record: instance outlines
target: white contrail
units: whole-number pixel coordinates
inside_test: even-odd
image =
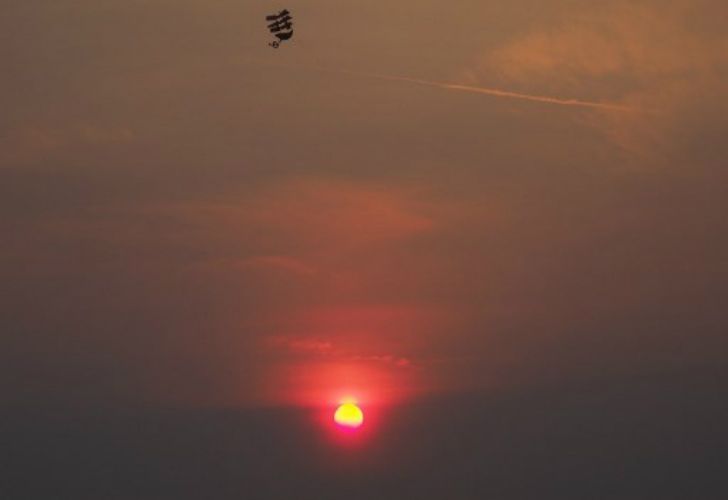
[[[476,93],[499,97],[524,100],[549,104],[597,109],[603,109],[616,111],[631,112],[639,111],[639,109],[615,103],[580,100],[581,99],[562,98],[522,93],[493,88],[472,86],[450,83],[431,81],[400,76],[396,76],[321,67],[258,62],[257,64],[277,67],[306,69],[361,77],[374,78],[383,80],[404,82],[448,90]]]

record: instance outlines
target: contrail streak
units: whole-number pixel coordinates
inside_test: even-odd
[[[297,68],[311,70],[384,80],[404,82],[448,90],[481,94],[497,97],[525,100],[529,101],[556,105],[629,112],[639,111],[639,109],[615,103],[591,101],[576,99],[555,97],[522,93],[493,88],[470,86],[458,84],[425,80],[400,76],[387,75],[321,67],[270,63],[257,63],[263,65],[288,68]]]
[[[381,79],[385,80],[405,82],[444,89],[475,93],[507,98],[518,99],[557,105],[582,107],[626,111],[636,111],[635,108],[613,103],[560,98],[522,93],[493,88],[469,86],[457,84],[430,81],[406,77],[385,75],[368,73],[358,73],[347,71],[336,71],[348,74]]]

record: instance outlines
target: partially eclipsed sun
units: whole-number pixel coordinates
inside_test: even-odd
[[[334,420],[338,425],[349,428],[357,428],[361,426],[363,422],[363,414],[360,408],[355,403],[344,403],[338,407],[334,415]]]

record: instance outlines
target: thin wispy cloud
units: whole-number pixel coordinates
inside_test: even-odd
[[[565,12],[552,24],[539,24],[496,45],[484,44],[481,52],[459,75],[475,88],[485,84],[510,88],[535,87],[554,94],[603,95],[607,92],[613,102],[589,118],[591,126],[600,131],[622,150],[642,159],[672,156],[675,152],[672,148],[695,127],[697,121],[702,127],[711,124],[717,130],[724,126],[722,109],[728,62],[728,41],[717,28],[711,28],[710,12],[715,9],[711,1],[694,2],[680,0],[666,4],[651,2],[615,2],[598,9],[587,6]],[[639,113],[615,113],[622,108],[644,111]],[[702,133],[703,137],[722,136],[719,132]],[[705,121],[714,112],[716,117]]]

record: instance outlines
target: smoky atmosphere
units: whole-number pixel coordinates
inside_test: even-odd
[[[0,494],[2,500],[237,500],[295,499],[419,500],[724,500],[728,492],[728,5],[722,0],[401,0],[292,0],[288,3],[242,0],[4,0],[0,20]]]

